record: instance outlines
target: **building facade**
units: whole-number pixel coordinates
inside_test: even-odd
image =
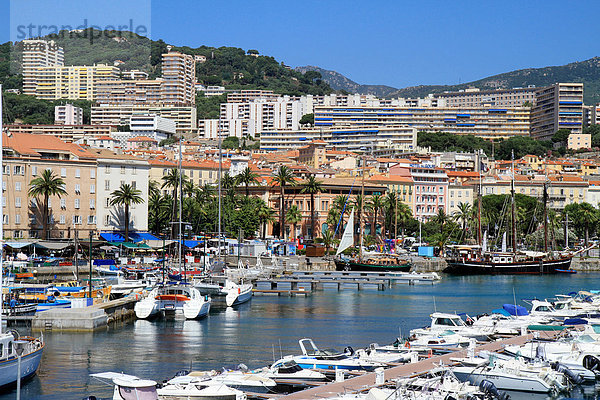
[[[161,90],[161,102],[165,104],[184,105],[194,105],[196,92],[195,88],[196,82],[196,74],[195,61],[193,56],[188,55],[177,52],[169,52],[162,54],[162,74],[163,82]]]
[[[83,109],[79,107],[74,106],[71,104],[64,104],[66,105],[55,106],[55,124],[72,125],[83,125]]]
[[[567,129],[576,134],[582,133],[583,125],[583,83],[557,83],[553,85],[536,90],[536,104],[532,111],[531,120],[531,136],[537,139],[550,140],[556,131],[560,129]]]
[[[36,95],[37,79],[37,72],[39,68],[50,67],[59,67],[64,66],[64,51],[55,41],[35,40],[31,40],[24,40],[22,43],[23,47],[22,58],[23,88],[23,93],[29,95]]]

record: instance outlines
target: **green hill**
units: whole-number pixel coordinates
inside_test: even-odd
[[[258,55],[257,50],[249,50],[250,55],[242,49],[231,47],[215,47],[201,46],[197,48],[172,46],[174,49],[190,55],[202,55],[206,57],[206,62],[197,62],[196,71],[198,81],[203,84],[224,86],[229,89],[259,89],[272,90],[278,93],[291,95],[314,94],[326,94],[332,92],[331,88],[317,76],[310,77],[293,70],[271,57]],[[65,50],[65,65],[88,65],[103,63],[111,65],[116,61],[122,62],[120,69],[138,69],[148,72],[152,78],[160,75],[161,54],[167,51],[167,44],[161,40],[156,41],[128,32],[122,33],[91,30],[77,34],[64,31],[55,36],[48,36],[44,38],[54,40]],[[6,84],[6,88],[19,88],[19,78],[11,73],[9,66],[9,58],[12,50],[17,57],[21,48],[21,43],[4,43],[0,49],[0,83]],[[88,38],[94,37],[93,41]]]

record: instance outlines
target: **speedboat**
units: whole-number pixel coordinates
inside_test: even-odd
[[[157,381],[141,379],[136,376],[113,372],[105,372],[101,373],[90,374],[90,376],[96,378],[105,384],[114,385],[113,395],[112,400],[132,400],[136,399],[151,400],[158,400],[159,398],[157,392]]]
[[[354,351],[351,347],[347,347],[345,352],[339,352],[333,349],[319,350],[312,340],[313,339],[305,338],[298,341],[302,351],[302,355],[285,357],[281,361],[293,360],[301,367],[307,369],[312,369],[335,370],[339,369],[350,370],[372,370],[378,367],[384,366],[384,363],[366,360],[356,357]]]
[[[254,393],[266,393],[274,391],[277,383],[272,379],[240,370],[230,370],[216,371],[193,371],[183,375],[180,374],[167,382],[167,384],[176,384],[182,386],[196,385],[207,386],[225,386],[242,391]]]
[[[39,339],[31,337],[20,337],[17,332],[11,331],[3,333],[0,330],[0,390],[9,388],[15,385],[18,379],[18,367],[19,359],[18,354],[22,349],[21,358],[21,374],[20,378],[22,382],[34,376],[39,366],[43,351],[44,346],[43,342]]]
[[[154,288],[147,297],[135,304],[134,310],[138,319],[148,319],[163,314],[182,313],[186,319],[195,319],[207,316],[210,310],[211,300],[210,296],[204,296],[195,288],[188,285],[180,284],[174,285],[165,285]]]
[[[246,284],[242,283],[238,284],[228,279],[225,283],[225,289],[223,289],[227,292],[226,299],[226,303],[229,308],[236,305],[242,304],[250,300],[253,294],[253,288],[252,284]]]
[[[451,331],[467,338],[473,338],[480,341],[487,341],[494,332],[493,329],[486,327],[478,327],[468,326],[459,315],[446,313],[435,312],[430,315],[431,319],[431,323],[430,327],[415,329],[410,331],[411,336],[417,337],[425,335],[438,334],[447,331]]]
[[[302,368],[294,360],[280,360],[269,367],[265,367],[261,369],[250,371],[254,374],[274,380],[282,379],[303,382],[311,382],[326,381],[327,377],[320,372]]]
[[[114,298],[119,298],[132,293],[140,293],[143,289],[155,286],[159,281],[159,277],[154,270],[145,271],[141,270],[132,270],[124,269],[124,276],[119,276],[117,284],[112,286],[111,295]]]
[[[189,383],[181,382],[168,382],[156,391],[160,400],[244,400],[248,397],[241,391],[224,385],[212,385],[204,386],[205,381],[194,382]]]
[[[552,319],[544,316],[531,316],[524,307],[508,304],[504,304],[502,309],[494,309],[490,315],[485,314],[475,318],[472,323],[471,327],[488,329],[494,332],[494,335],[505,336],[516,335],[520,335],[524,329],[531,325],[544,325],[552,323]]]

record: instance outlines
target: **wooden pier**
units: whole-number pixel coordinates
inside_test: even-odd
[[[363,375],[340,382],[336,382],[282,396],[278,400],[303,400],[315,398],[324,398],[350,392],[355,392],[367,389],[375,386],[375,372],[371,372]],[[427,372],[441,364],[448,365],[453,365],[451,358],[463,357],[467,357],[467,348],[459,351],[433,357],[414,363],[405,364],[387,369],[384,372],[385,380],[388,381],[396,378],[416,376]],[[512,345],[521,345],[530,341],[534,338],[534,334],[529,334],[483,344],[479,346],[475,349],[475,353],[484,350],[495,352],[503,350],[505,346]],[[555,337],[556,332],[539,332],[540,339],[551,339]]]

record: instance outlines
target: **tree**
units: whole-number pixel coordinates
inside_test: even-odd
[[[300,126],[301,125],[305,125],[307,124],[313,126],[314,124],[314,113],[309,113],[311,114],[307,114],[303,115],[299,121]]]
[[[443,234],[443,232],[445,224],[450,220],[442,207],[440,207],[437,214],[433,217],[433,222],[434,222],[439,225],[440,234],[444,235]]]
[[[239,138],[237,137],[231,136],[229,137],[228,137],[222,141],[222,148],[227,149],[238,149],[240,146]]]
[[[311,239],[313,239],[317,236],[315,229],[315,205],[314,196],[322,191],[322,182],[317,180],[314,175],[310,175],[308,179],[304,182],[302,186],[301,193],[306,193],[310,194],[310,201],[311,223]]]
[[[125,241],[128,242],[129,240],[129,209],[130,205],[139,204],[145,202],[141,196],[141,191],[133,188],[130,184],[124,183],[116,190],[111,193],[111,199],[110,204],[113,205],[124,206],[124,214],[125,236]]]
[[[322,234],[323,245],[326,247],[326,254],[329,254],[329,250],[333,244],[334,242],[334,234],[332,230],[328,229]]]
[[[247,49],[247,54],[250,55],[257,55],[259,54],[258,50],[253,49],[249,49],[248,51]]]
[[[286,222],[287,222],[292,225],[292,239],[295,240],[296,238],[296,225],[302,221],[302,214],[297,205],[293,205],[287,210],[286,217]]]
[[[599,211],[590,204],[585,202],[583,203],[576,203],[570,204],[565,207],[565,213],[569,216],[569,220],[574,222],[574,227],[579,234],[584,233],[585,245],[588,245],[590,233],[595,233],[599,219],[600,221]]]
[[[65,188],[64,190],[65,183],[62,178],[55,175],[52,170],[47,169],[42,172],[41,176],[34,178],[30,183],[28,194],[33,197],[43,197],[42,228],[43,226],[42,236],[45,240],[47,237],[47,229],[49,221],[49,196],[58,196],[60,199],[62,195],[67,195]]]
[[[462,234],[465,239],[467,235],[466,231],[467,227],[467,222],[472,216],[472,209],[471,204],[467,203],[460,202],[458,205],[458,210],[454,212],[453,217],[456,221],[462,221]]]
[[[569,135],[571,134],[571,130],[563,128],[558,130],[557,130],[551,139],[553,143],[560,143],[563,147],[566,146],[568,139]]]
[[[379,194],[374,194],[371,198],[369,206],[373,214],[373,224],[371,232],[375,239],[377,238],[377,221],[378,213],[385,205],[383,196]]]
[[[148,212],[149,220],[149,230],[156,234],[161,234],[165,229],[169,227],[171,205],[171,197],[168,195],[162,196],[159,190],[150,190],[149,193]]]
[[[276,174],[273,179],[273,186],[279,186],[280,190],[280,205],[279,226],[280,224],[279,237],[280,239],[284,237],[285,209],[285,187],[288,185],[293,185],[296,183],[296,179],[292,171],[286,166],[280,166]]]
[[[263,226],[262,239],[265,240],[266,236],[266,228],[268,223],[275,222],[275,211],[268,206],[268,205],[263,202],[259,208],[256,211],[260,222]]]
[[[249,196],[249,185],[260,183],[258,182],[259,175],[253,172],[250,167],[246,167],[240,174],[236,176],[237,182],[239,184],[243,184],[245,187],[246,198],[250,197]]]
[[[398,211],[397,209],[398,216],[398,221],[400,224],[402,228],[402,234],[404,237],[406,227],[410,221],[414,221],[412,214],[412,211],[408,205],[402,202],[398,202]]]
[[[338,223],[340,227],[337,234],[341,237],[342,233],[344,229],[344,215],[350,212],[346,206],[347,196],[342,195],[338,195],[333,199],[328,215],[328,224],[334,228],[334,230],[338,228]]]
[[[168,173],[162,177],[163,182],[161,188],[168,188],[172,189],[172,195],[173,201],[172,208],[171,221],[175,221],[175,215],[178,208],[178,191],[180,178],[181,178],[182,186],[189,179],[186,175],[182,173],[180,174],[176,168],[172,168]],[[175,230],[175,224],[173,224],[172,231],[173,237]]]

